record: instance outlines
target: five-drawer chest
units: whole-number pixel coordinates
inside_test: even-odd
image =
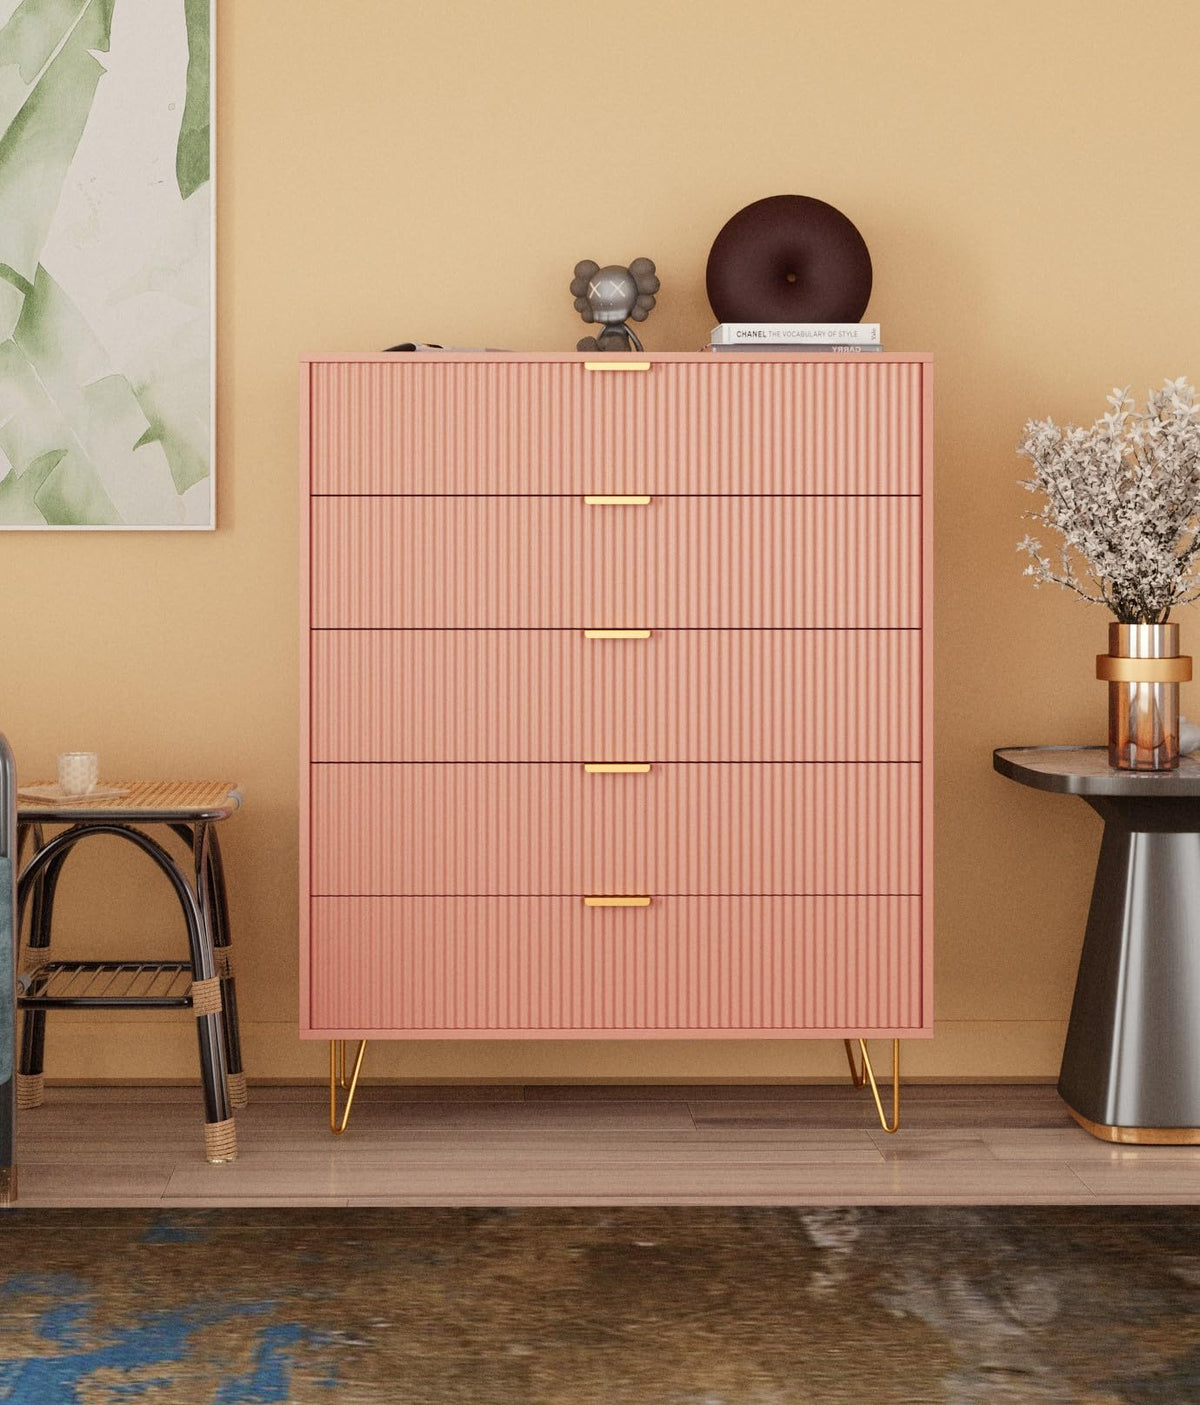
[[[621,355],[431,353],[312,357],[303,362],[301,938],[301,1031],[315,1038],[903,1038],[931,1033],[930,610],[931,365],[926,355],[754,353]]]

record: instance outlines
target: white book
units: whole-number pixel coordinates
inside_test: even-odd
[[[878,344],[880,340],[880,323],[780,323],[721,323],[711,332],[710,341],[713,345],[765,345],[805,344],[818,345],[829,342]]]
[[[883,344],[853,343],[743,343],[727,345],[710,344],[707,349],[715,354],[728,355],[780,353],[811,354],[869,354],[883,352]]]

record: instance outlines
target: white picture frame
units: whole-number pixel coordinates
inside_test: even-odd
[[[215,528],[215,0],[74,0],[69,8],[42,0],[0,0],[0,530],[117,531],[203,531]]]

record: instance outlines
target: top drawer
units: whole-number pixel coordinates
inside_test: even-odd
[[[918,494],[921,490],[922,363],[836,358],[775,362],[733,352],[698,361],[653,360],[646,371],[587,371],[583,356],[553,361],[457,361],[415,356],[387,362],[315,362],[310,365],[310,490],[316,494],[839,494]]]

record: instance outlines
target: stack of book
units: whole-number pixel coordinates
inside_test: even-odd
[[[878,352],[882,350],[879,323],[722,323],[712,330],[708,349],[715,352],[766,351],[828,352],[835,353]]]

